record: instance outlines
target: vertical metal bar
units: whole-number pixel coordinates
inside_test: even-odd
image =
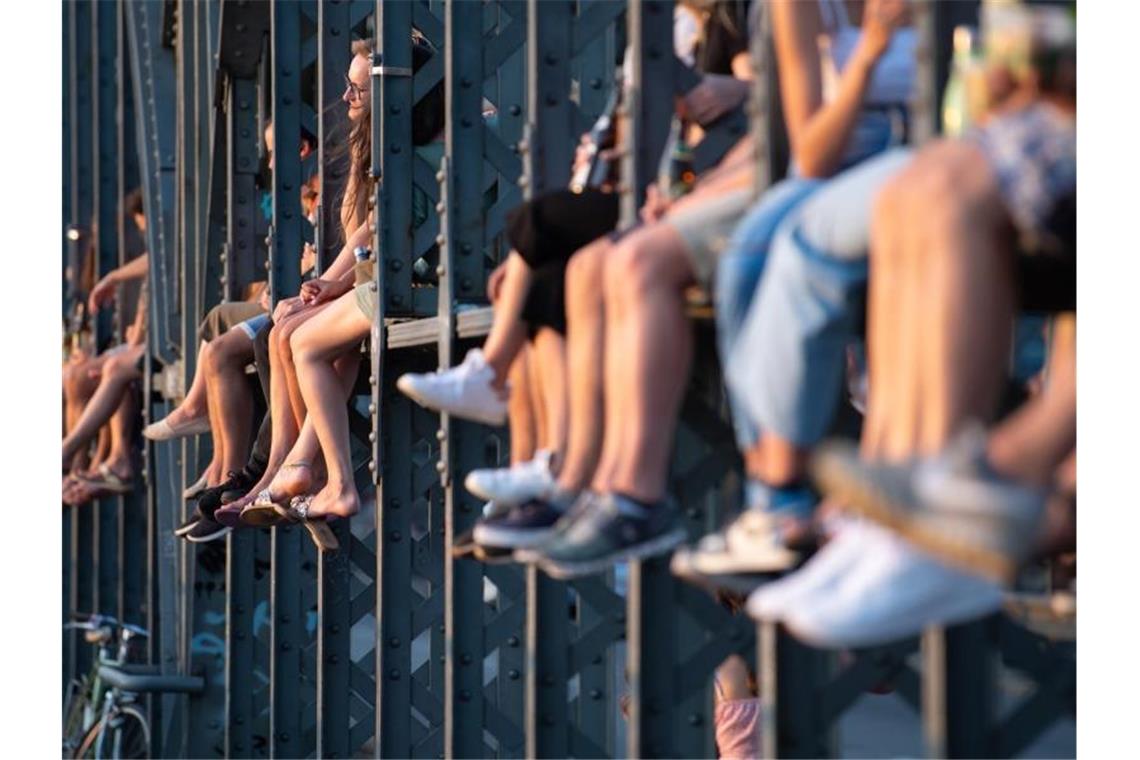
[[[71,205],[75,222],[83,227],[88,235],[94,234],[91,229],[93,206],[92,191],[94,182],[93,178],[92,131],[93,124],[92,81],[92,5],[87,3],[75,3],[70,6],[71,59],[70,66],[72,77],[69,84],[71,107],[70,163],[72,167],[71,190]],[[96,337],[106,341],[110,315],[102,317],[105,323],[103,335],[96,333]],[[77,274],[82,268],[82,261],[76,260],[72,264]],[[77,252],[81,247],[75,246]]]
[[[483,28],[483,9],[480,4],[448,0],[445,6],[445,96],[447,112],[443,202],[446,210],[441,225],[444,241],[441,247],[438,303],[440,332],[438,347],[440,368],[449,368],[454,360],[455,308],[461,297],[474,291],[474,282],[484,283],[483,250],[483,191],[482,54],[481,35],[471,35],[470,30]],[[482,568],[474,563],[457,561],[451,556],[455,536],[470,528],[477,516],[469,495],[457,491],[453,476],[455,465],[468,457],[474,433],[469,423],[452,421],[447,414],[440,415],[441,441],[439,466],[444,496],[445,531],[444,544],[445,623],[444,708],[444,757],[481,757],[487,755],[483,740],[484,697],[482,679],[484,646],[482,586]]]
[[[271,3],[272,86],[272,111],[276,146],[273,175],[273,232],[269,255],[269,288],[273,303],[299,292],[300,278],[297,256],[303,245],[302,218],[299,201],[301,182],[301,164],[298,154],[289,148],[300,135],[300,4],[292,2]],[[272,532],[271,601],[271,663],[270,667],[271,737],[270,753],[272,757],[297,757],[307,753],[303,750],[301,685],[299,677],[305,634],[301,596],[301,541],[308,538],[298,526],[280,526]]]
[[[76,222],[84,227],[87,235],[91,234],[90,226],[92,219],[92,155],[91,128],[92,124],[91,79],[91,6],[84,3],[74,3],[69,6],[70,40],[70,69],[73,75],[70,82],[71,126],[70,144],[72,173],[71,180],[71,205]],[[71,609],[78,612],[92,612],[95,600],[92,585],[92,510],[88,508],[72,509],[72,522],[70,555],[72,560]],[[91,662],[90,648],[73,637],[74,656],[73,660],[76,673],[84,673],[89,669]],[[82,262],[76,259],[73,264],[76,272],[80,271]]]
[[[927,756],[956,758],[996,756],[997,748],[991,738],[991,726],[995,712],[994,695],[996,691],[995,666],[996,653],[993,638],[995,617],[941,629],[933,628],[925,630],[922,639],[923,676],[923,725]]]
[[[351,659],[350,643],[351,625],[350,561],[352,536],[346,521],[340,521],[338,539],[343,547],[333,556],[322,555],[318,560],[317,709],[317,757],[350,757],[353,750],[349,740]],[[318,150],[321,196],[316,238],[319,267],[321,271],[333,261],[339,249],[339,210],[333,200],[342,197],[345,178],[345,162],[335,162],[339,126],[343,123],[343,78],[351,60],[349,2],[323,2],[317,4],[317,110]],[[352,233],[345,229],[344,237]]]
[[[169,269],[172,250],[174,202],[174,105],[159,95],[174,90],[174,60],[164,48],[160,6],[133,1],[129,5],[128,37],[130,41],[140,169],[147,222],[147,248],[149,255],[148,349],[146,362],[156,359],[171,362],[170,315],[168,308]],[[152,645],[157,651],[157,662],[165,668],[178,667],[176,602],[178,598],[177,553],[172,534],[175,498],[169,448],[158,449],[148,442],[147,451],[150,503],[151,568],[156,580],[151,589],[152,631],[157,628]],[[172,755],[181,751],[174,713],[175,697],[163,696],[153,746],[161,746]],[[144,379],[144,398],[150,399],[151,384],[149,371]],[[158,404],[151,414],[165,413],[167,404]]]
[[[564,0],[539,4],[538,0],[527,0],[527,106],[528,134],[524,159],[527,198],[567,185],[574,146],[573,105],[570,101],[570,76],[572,4]],[[526,757],[566,757],[569,753],[566,686],[569,676],[567,585],[551,579],[532,565],[527,567],[525,701]]]
[[[939,113],[936,55],[937,46],[934,3],[927,0],[913,4],[913,20],[916,31],[917,41],[915,53],[916,59],[915,89],[911,110],[911,141],[918,146],[933,138],[938,133]]]
[[[120,515],[118,540],[119,592],[120,603],[119,619],[141,625],[146,623],[145,584],[145,544],[146,540],[145,497],[139,488],[121,498],[122,508]],[[118,0],[114,3],[117,31],[115,63],[116,96],[118,199],[135,188],[138,183],[137,152],[135,141],[135,118],[130,66],[128,59],[125,0]],[[119,242],[118,261],[121,266],[138,251],[127,241],[135,239],[138,233],[121,208],[116,215]],[[140,477],[135,480],[140,485],[145,481]]]
[[[386,758],[411,756],[413,743],[412,736],[412,556],[411,513],[413,502],[409,441],[413,440],[410,404],[395,388],[396,370],[387,354],[384,319],[389,310],[411,304],[412,220],[411,202],[414,152],[403,148],[411,145],[412,77],[381,75],[378,65],[407,70],[412,68],[411,37],[413,6],[405,3],[377,2],[375,10],[376,48],[371,84],[373,109],[371,177],[377,179],[375,205],[378,219],[374,249],[377,263],[373,285],[379,296],[371,333],[372,447],[370,465],[376,487],[376,581],[377,643],[375,648],[376,756]]]
[[[756,167],[754,189],[757,197],[769,187],[774,179],[772,171],[774,143],[772,139],[773,130],[779,126],[773,122],[773,97],[772,86],[774,70],[774,51],[770,39],[771,35],[768,3],[762,3],[752,11],[757,14],[758,28],[750,31],[750,52],[754,73],[748,109],[752,136],[754,142]]]
[[[77,223],[72,205],[73,186],[72,169],[72,148],[71,144],[72,128],[71,110],[72,106],[72,68],[71,64],[73,41],[71,30],[72,4],[63,7],[61,71],[62,76],[60,89],[62,122],[62,147],[61,198],[62,216],[65,226],[73,226]],[[71,261],[72,242],[65,234],[62,238],[62,255],[61,266],[65,274],[62,293],[64,317],[70,307],[71,292],[77,284],[80,270]],[[64,660],[64,676],[66,685],[70,653],[65,649]],[[64,635],[65,647],[71,635]],[[65,598],[65,607],[70,600]],[[65,553],[65,563],[69,556]]]
[[[116,82],[114,75],[117,33],[117,20],[114,5],[93,3],[91,10],[93,17],[91,34],[95,83],[93,103],[93,171],[94,185],[93,200],[94,216],[97,224],[96,249],[98,253],[98,276],[103,276],[118,266],[118,170],[116,157],[117,139],[115,124]],[[95,608],[110,615],[118,611],[118,553],[116,542],[118,537],[117,518],[120,506],[119,497],[108,497],[97,500],[95,524],[96,594]],[[100,316],[98,328],[109,330],[111,325]],[[111,335],[98,335],[100,341],[111,339]]]
[[[645,562],[631,562],[627,603],[627,655],[631,699],[626,751],[630,757],[657,756],[672,747],[673,665],[676,642],[671,610],[673,582],[665,560],[656,559]],[[673,85],[672,26],[672,4],[655,0],[631,0],[626,14],[632,69],[624,103],[630,126],[624,146],[621,220],[625,228],[635,223],[646,185],[653,175],[668,134]]]
[[[227,661],[226,754],[232,757],[248,757],[254,753],[254,728],[259,716],[254,695],[256,684],[254,677],[255,662],[254,613],[257,602],[255,591],[255,555],[258,536],[253,531],[241,530],[228,536],[227,571]],[[255,197],[254,174],[257,166],[256,85],[251,78],[226,77],[226,135],[218,141],[227,154],[224,166],[224,181],[213,181],[212,210],[224,202],[228,205],[226,236],[230,250],[252,259],[256,245],[255,216],[258,212]],[[228,293],[235,292],[236,281],[225,282],[223,290]],[[226,274],[236,279],[236,268],[229,268]],[[223,200],[217,197],[223,185],[226,189]],[[213,172],[220,168],[216,159]]]

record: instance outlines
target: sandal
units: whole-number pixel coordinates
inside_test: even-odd
[[[312,540],[320,552],[325,553],[336,552],[340,547],[339,542],[329,525],[330,518],[325,516],[314,517],[310,518],[308,512],[315,495],[311,494],[292,498],[288,507],[275,506],[279,515],[285,520],[303,525],[308,531]]]
[[[278,504],[273,499],[269,488],[259,491],[253,503],[246,506],[240,514],[240,522],[244,525],[256,527],[269,527],[281,524],[284,520],[278,510]]]
[[[258,492],[254,502],[243,509],[240,515],[241,524],[257,527],[271,527],[282,523],[288,516],[286,511],[288,507],[275,500],[269,487]],[[282,465],[282,469],[294,467],[312,467],[310,462],[296,462],[289,464]]]
[[[125,480],[112,471],[108,464],[101,464],[98,469],[98,475],[94,477],[79,475],[78,478],[98,491],[115,494],[125,494],[131,492],[134,488],[132,475],[130,480]]]

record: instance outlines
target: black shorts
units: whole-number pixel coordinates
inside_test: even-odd
[[[619,213],[619,195],[586,188],[582,193],[560,190],[544,194],[521,205],[508,214],[506,228],[508,241],[533,271],[534,278],[522,311],[522,319],[528,323],[532,337],[539,327],[549,327],[563,334],[566,330],[564,279],[567,263],[576,251],[613,230],[617,225]]]

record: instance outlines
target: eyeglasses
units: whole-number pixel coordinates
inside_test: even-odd
[[[355,84],[346,74],[345,79],[346,89],[351,100],[356,101],[362,99],[365,89]]]

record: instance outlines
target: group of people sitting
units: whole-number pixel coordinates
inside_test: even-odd
[[[638,224],[619,230],[617,153],[628,125],[619,112],[608,114],[578,145],[570,188],[538,194],[510,213],[506,231],[512,250],[487,283],[495,321],[484,343],[451,370],[399,377],[398,389],[426,407],[491,425],[510,424],[512,466],[466,473],[465,489],[488,502],[468,541],[479,560],[535,563],[552,578],[571,579],[605,571],[618,562],[670,554],[675,575],[719,592],[758,620],[778,621],[809,644],[843,649],[876,644],[992,612],[1025,559],[1071,540],[1075,495],[1075,33],[1070,11],[1049,6],[1026,14],[1025,46],[989,60],[981,109],[965,132],[917,147],[908,144],[917,41],[907,0],[767,1],[790,161],[787,177],[756,196],[754,141],[746,135],[708,167],[679,166],[747,99],[753,74],[747,37],[758,28],[760,2],[681,0],[675,12],[674,53],[700,72],[700,82],[675,100],[674,124],[659,183],[648,189]],[[354,250],[372,241],[375,221],[367,203],[370,150],[369,43],[357,41],[347,80],[350,167],[340,215],[344,246],[335,261],[270,310],[264,300],[220,305],[203,322],[195,380],[180,407],[145,431],[156,441],[210,431],[214,460],[185,496],[197,499],[197,513],[177,532],[192,541],[214,540],[237,526],[303,522],[323,549],[336,547],[327,520],[350,517],[361,508],[350,459],[347,402],[377,305],[368,283],[354,285]],[[723,529],[691,545],[668,487],[671,451],[693,355],[694,333],[686,307],[694,285],[712,294],[718,352],[745,476],[741,511]],[[70,365],[64,464],[87,469],[86,449],[110,417],[109,444],[92,459],[105,484],[130,477],[122,441],[134,411],[123,390],[138,373],[142,324],[125,346]],[[1022,310],[1072,312],[1054,322],[1043,379],[1030,390],[1009,387],[1010,327]],[[414,108],[413,137],[418,151],[438,151],[444,113],[441,84]],[[866,387],[854,404],[865,414],[859,443],[827,440],[849,387]],[[255,436],[245,366],[255,363],[269,410]],[[726,694],[744,693],[740,663],[726,662],[717,678]],[[437,52],[418,34],[413,41],[416,70]],[[112,283],[146,270],[144,258],[108,276]],[[67,488],[90,488],[80,472]],[[734,740],[727,720],[721,754]],[[95,287],[92,307],[106,299]]]
[[[470,472],[464,487],[489,502],[471,536],[476,557],[534,563],[554,578],[570,579],[607,570],[617,562],[671,553],[674,573],[702,585],[748,595],[746,610],[756,618],[779,620],[807,642],[834,647],[864,646],[912,634],[931,622],[954,623],[998,608],[1003,585],[1041,544],[1047,506],[1070,514],[1075,504],[1075,350],[1072,314],[1056,322],[1043,384],[1011,414],[1007,399],[1011,327],[1021,308],[1075,311],[1075,31],[1068,11],[1054,7],[1026,15],[1028,50],[990,63],[984,110],[964,135],[907,147],[908,107],[915,80],[915,34],[906,0],[868,0],[860,5],[823,0],[769,3],[780,93],[791,152],[789,175],[755,199],[753,141],[744,137],[691,183],[674,178],[649,189],[639,224],[617,232],[616,180],[538,195],[515,211],[508,224],[513,251],[488,284],[496,316],[487,340],[454,369],[401,377],[397,387],[424,406],[491,424],[511,420],[513,466]],[[712,292],[719,352],[745,474],[743,509],[723,530],[682,549],[687,535],[667,488],[671,447],[694,350],[685,294],[695,284]],[[676,102],[681,138],[691,143],[745,98],[751,73],[743,32],[725,12],[735,4],[682,3],[678,13],[695,12],[703,80]],[[828,441],[857,343],[866,345],[864,420],[859,444]],[[603,149],[584,135],[575,170]],[[682,58],[685,25],[678,22],[675,43]]]

